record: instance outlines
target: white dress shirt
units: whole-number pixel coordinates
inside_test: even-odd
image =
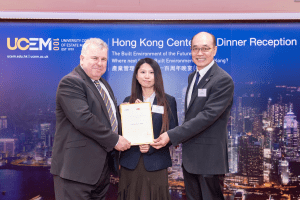
[[[152,107],[155,97],[155,92],[153,92],[153,93],[149,98],[145,99],[144,95],[143,98],[143,102],[150,102],[151,103],[151,107]]]
[[[193,88],[197,73],[201,74],[200,75],[199,80],[197,84],[200,82],[200,81],[204,76],[207,72],[212,66],[214,63],[214,59],[211,63],[202,69],[201,70],[197,70],[190,85],[190,86],[187,97],[187,106],[188,108],[191,99]]]

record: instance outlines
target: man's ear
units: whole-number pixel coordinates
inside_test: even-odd
[[[214,56],[216,55],[217,51],[217,46],[215,46],[214,51],[215,51]]]
[[[84,57],[83,55],[80,55],[80,66],[82,64]]]

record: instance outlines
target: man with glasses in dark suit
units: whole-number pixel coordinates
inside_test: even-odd
[[[188,86],[185,101],[185,120],[183,124],[164,133],[151,144],[153,147],[158,149],[170,142],[175,146],[182,143],[182,163],[185,187],[188,200],[223,200],[224,198],[222,191],[223,185],[224,175],[229,172],[228,161],[227,136],[227,125],[233,101],[234,85],[231,76],[218,66],[213,59],[217,52],[216,39],[212,34],[205,32],[200,32],[193,37],[191,47],[193,61],[197,66],[197,70],[191,73],[188,78]]]

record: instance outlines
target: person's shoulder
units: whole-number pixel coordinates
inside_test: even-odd
[[[174,98],[174,97],[166,93],[165,94],[166,98]]]
[[[214,80],[215,86],[218,87],[218,85],[229,86],[233,88],[234,88],[234,83],[232,77],[223,69],[218,66],[218,67],[215,73],[214,78],[215,76]]]
[[[122,101],[125,102],[129,102],[130,96],[128,96]]]
[[[188,76],[188,78],[193,77],[193,76],[195,73],[195,71],[191,72]]]
[[[72,71],[68,74],[63,77],[60,81],[60,83],[66,83],[70,82],[74,83],[78,82],[77,83],[84,81],[83,80],[79,73],[74,69],[73,71]]]
[[[229,74],[229,73],[225,71],[225,70],[218,66],[217,67],[217,73],[219,76],[219,77],[223,78],[227,78],[232,80],[232,78]]]
[[[170,102],[175,101],[175,97],[172,96],[166,93],[165,92],[165,96],[168,102],[169,101]]]

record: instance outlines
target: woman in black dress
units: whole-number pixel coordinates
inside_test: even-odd
[[[172,165],[169,149],[169,145],[158,150],[153,148],[148,144],[143,144],[145,145],[133,146],[128,150],[121,153],[120,162],[121,168],[118,195],[118,200],[170,200],[167,168]],[[152,120],[153,124],[154,138],[158,138],[160,134],[178,125],[177,108],[175,98],[165,93],[164,90],[163,81],[160,67],[156,61],[150,58],[145,58],[140,60],[139,60],[135,67],[132,80],[131,96],[125,98],[124,102],[134,103],[145,102],[150,102],[152,109]]]

